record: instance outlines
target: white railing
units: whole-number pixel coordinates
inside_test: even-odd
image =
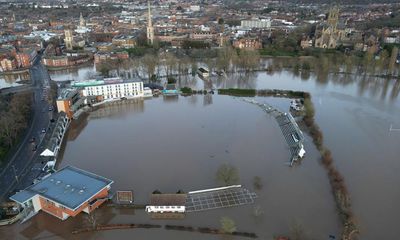
[[[215,191],[223,190],[233,188],[239,188],[243,186],[240,185],[233,185],[229,186],[223,187],[208,189],[195,191],[188,192],[188,194],[202,193],[206,192]]]

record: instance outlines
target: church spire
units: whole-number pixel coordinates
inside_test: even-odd
[[[148,1],[148,27],[152,27],[152,19],[151,10],[150,1]]]
[[[80,13],[80,26],[83,27],[86,25],[85,20],[83,17],[82,13]]]
[[[148,20],[147,33],[147,37],[148,43],[152,45],[154,42],[154,29],[152,25],[152,19],[151,10],[150,1],[148,1]]]

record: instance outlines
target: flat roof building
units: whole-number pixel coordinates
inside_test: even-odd
[[[90,213],[96,208],[109,199],[109,190],[113,181],[104,177],[83,170],[72,166],[67,166],[36,183],[10,197],[10,199],[23,206],[25,211],[27,211],[27,216],[32,216],[41,210],[50,214],[62,220],[64,220],[71,216],[73,217],[82,212]]]
[[[56,101],[57,107],[58,112],[65,112],[67,115],[70,120],[72,118],[74,113],[81,108],[84,104],[84,98],[82,98],[79,92],[76,88],[66,88],[60,90],[58,97]]]
[[[131,80],[125,80],[118,78],[105,78],[102,80],[93,79],[85,81],[75,82],[72,83],[72,86],[77,87],[83,87],[82,93],[84,97],[91,96],[101,96],[104,100],[113,99],[129,98],[142,97],[144,96],[143,82],[139,81]]]

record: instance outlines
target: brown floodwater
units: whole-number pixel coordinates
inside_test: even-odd
[[[0,74],[0,89],[3,88],[7,88],[11,87],[20,86],[21,85],[20,81],[25,81],[30,80],[30,78],[29,73],[22,73],[20,74],[8,74],[4,75]]]
[[[96,211],[100,223],[143,223],[187,225],[218,228],[220,218],[226,216],[234,220],[238,230],[256,233],[262,239],[269,239],[275,235],[289,233],[292,227],[300,224],[310,239],[328,239],[328,234],[339,235],[340,224],[325,170],[319,162],[319,155],[308,136],[305,145],[307,154],[301,165],[291,168],[286,165],[290,154],[276,121],[256,107],[233,97],[212,95],[199,96],[138,100],[133,103],[102,107],[84,116],[72,125],[59,162],[60,166],[73,165],[102,175],[114,180],[113,190],[133,189],[136,203],[146,203],[151,192],[157,189],[163,192],[190,191],[218,186],[215,177],[216,170],[222,163],[229,163],[237,167],[240,177],[240,183],[249,189],[253,189],[253,177],[261,176],[263,186],[254,205],[200,212],[187,214],[184,220],[150,220],[143,210],[125,210],[103,207]],[[216,79],[212,81],[212,87],[272,88],[310,91],[316,110],[316,120],[322,129],[326,145],[332,150],[336,165],[343,174],[352,199],[353,209],[361,230],[360,239],[395,239],[400,232],[395,226],[400,208],[396,203],[400,201],[400,190],[394,186],[400,179],[398,172],[400,167],[399,156],[400,131],[389,131],[400,126],[399,81],[353,76],[330,75],[323,82],[312,74],[306,78],[284,71],[268,75],[262,72],[244,76],[231,76],[228,80]],[[218,236],[162,230],[121,230],[75,235],[71,235],[72,230],[87,224],[84,214],[63,222],[41,212],[27,223],[0,228],[0,235],[6,239],[110,239],[130,237],[140,239],[222,239]],[[185,77],[180,80],[179,84],[200,89],[210,85],[197,78]],[[258,101],[265,101],[286,111],[289,104],[288,99],[274,98],[257,98]],[[254,206],[259,206],[263,212],[262,216],[254,217]],[[67,78],[67,73],[57,73],[57,79]],[[77,76],[86,74],[84,68]]]

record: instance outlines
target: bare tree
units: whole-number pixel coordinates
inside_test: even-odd
[[[7,109],[0,109],[0,137],[4,142],[6,146],[11,147],[16,140],[19,134],[22,130],[26,128],[30,109],[31,107],[31,94],[19,94],[11,96],[12,97],[7,105]]]
[[[237,184],[239,181],[239,174],[237,168],[231,165],[227,164],[222,164],[217,171],[216,176],[217,181],[221,184],[226,186],[234,184]]]
[[[158,56],[156,56],[152,54],[146,54],[140,59],[140,63],[142,68],[147,74],[149,81],[151,80],[159,63],[159,61]]]
[[[379,73],[383,73],[387,68],[388,61],[389,55],[387,51],[385,50],[381,51],[381,52],[379,56],[379,58],[377,62],[377,66],[379,71]]]
[[[224,70],[225,72],[230,71],[230,69],[232,65],[233,62],[237,62],[237,54],[236,50],[229,46],[227,47],[225,47],[219,50],[217,56],[217,60],[216,65],[219,70]]]
[[[221,229],[224,233],[228,233],[230,234],[236,231],[236,225],[234,221],[231,218],[227,217],[223,217],[220,219]]]
[[[164,54],[164,62],[165,71],[167,75],[168,76],[169,76],[175,72],[176,72],[178,63],[178,59],[175,56],[175,55],[169,52],[168,52]]]
[[[263,187],[263,185],[261,177],[257,176],[255,176],[253,180],[253,185],[254,189],[259,190],[261,190]]]
[[[390,58],[389,65],[389,73],[393,75],[395,74],[395,68],[397,57],[399,52],[399,48],[397,47],[393,47]]]
[[[306,234],[303,227],[300,222],[295,221],[290,228],[290,239],[297,240],[303,240],[307,239]]]
[[[108,61],[104,61],[100,63],[96,66],[96,70],[100,72],[102,76],[108,77],[110,72],[113,68],[109,62]]]
[[[88,71],[85,75],[86,80],[87,79],[91,79],[95,77],[96,76],[96,72],[92,70]]]
[[[259,67],[260,60],[260,56],[258,52],[254,50],[241,50],[239,53],[238,62],[240,67],[247,72],[248,72],[255,69]]]

